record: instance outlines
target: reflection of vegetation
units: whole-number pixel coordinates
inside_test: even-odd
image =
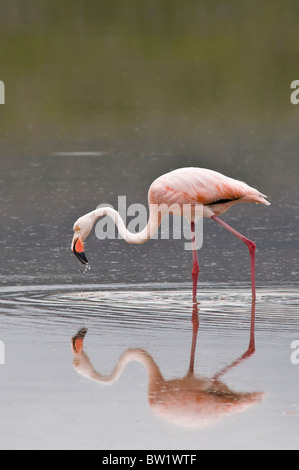
[[[220,114],[229,119],[270,117],[273,112],[286,113],[289,108],[289,85],[293,79],[298,78],[295,59],[298,55],[297,24],[299,5],[295,0],[284,2],[277,0],[245,0],[241,2],[230,0],[186,0],[145,1],[135,0],[80,0],[74,1],[40,0],[3,0],[0,9],[0,21],[2,44],[0,55],[1,75],[7,86],[4,131],[16,131],[25,134],[33,127],[37,133],[49,133],[77,135],[92,125],[92,133],[100,128],[103,135],[109,130],[146,121],[167,119],[171,116],[212,120]]]

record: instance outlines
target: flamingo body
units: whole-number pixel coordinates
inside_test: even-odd
[[[150,210],[148,224],[140,233],[134,234],[128,231],[119,213],[110,207],[103,207],[89,213],[77,220],[74,226],[74,236],[71,249],[83,264],[88,264],[84,251],[84,241],[91,231],[94,224],[101,217],[109,215],[117,226],[120,234],[128,243],[141,244],[151,239],[156,232],[164,216],[171,211],[174,215],[183,215],[183,205],[203,206],[203,217],[211,218],[229,231],[247,245],[250,253],[251,261],[252,289],[253,300],[255,301],[255,244],[217,217],[224,213],[233,205],[240,203],[258,203],[269,205],[265,195],[243,182],[233,179],[213,170],[198,168],[182,168],[170,172],[157,178],[150,187],[148,197]],[[193,282],[193,298],[196,299],[199,270],[199,266],[195,240],[195,214],[191,215],[191,229],[193,248],[193,268],[192,272]]]
[[[226,212],[233,204],[244,202],[261,203],[269,206],[269,204],[264,195],[257,190],[242,182],[223,175],[220,173],[212,170],[199,168],[185,168],[175,170],[160,177],[154,181],[149,190],[149,203],[161,205],[166,204],[169,206],[176,204],[182,207],[187,204],[194,205],[203,205],[203,216],[210,218],[214,215],[218,216]]]

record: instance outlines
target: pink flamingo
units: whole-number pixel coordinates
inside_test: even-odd
[[[109,386],[119,380],[126,365],[132,361],[136,361],[142,364],[148,373],[148,403],[153,413],[168,422],[185,427],[199,427],[216,423],[221,419],[233,414],[242,412],[261,401],[264,396],[264,392],[237,392],[228,387],[222,379],[224,375],[252,356],[255,350],[249,350],[231,364],[221,370],[212,377],[206,377],[195,374],[194,367],[198,329],[194,327],[189,367],[186,375],[169,380],[165,379],[158,365],[150,354],[146,350],[131,348],[125,351],[120,357],[113,370],[110,374],[105,375],[97,371],[84,350],[84,342],[87,331],[84,327],[72,338],[73,364],[78,374],[98,384]],[[197,304],[193,304],[193,319],[198,322]]]
[[[199,266],[195,236],[195,224],[196,220],[195,213],[196,206],[202,206],[202,216],[214,220],[247,245],[250,253],[251,263],[251,274],[252,296],[254,303],[256,298],[255,287],[255,255],[256,247],[255,243],[245,237],[219,218],[218,216],[225,213],[230,207],[238,203],[260,203],[266,205],[271,205],[265,198],[267,197],[245,183],[231,178],[209,169],[193,168],[182,168],[163,175],[154,181],[150,187],[148,199],[150,210],[148,224],[140,233],[134,234],[128,231],[119,213],[110,207],[103,207],[89,213],[77,220],[74,226],[74,237],[72,243],[72,251],[83,264],[88,264],[84,251],[84,241],[91,231],[95,223],[100,217],[109,216],[117,226],[120,234],[129,244],[142,244],[153,237],[161,223],[163,217],[170,212],[174,215],[184,215],[183,209],[187,204],[195,210],[190,215],[193,259],[192,277],[193,281],[193,298],[196,302],[199,271]],[[178,208],[175,213],[174,207]]]

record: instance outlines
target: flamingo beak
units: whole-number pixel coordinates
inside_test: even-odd
[[[84,339],[87,333],[87,329],[85,328],[80,329],[78,332],[72,339],[72,349],[74,354],[81,354],[83,350],[84,343]]]
[[[88,265],[88,261],[85,255],[84,250],[84,246],[83,242],[81,238],[75,235],[73,241],[72,246],[72,250],[75,255],[83,265]]]

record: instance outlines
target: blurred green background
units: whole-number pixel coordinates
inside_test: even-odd
[[[73,223],[80,216],[102,203],[117,204],[117,195],[126,195],[129,203],[147,203],[147,189],[155,177],[176,167],[191,166],[208,167],[247,182],[269,196],[272,205],[268,208],[243,205],[230,211],[226,220],[259,244],[259,283],[298,283],[298,242],[299,106],[291,104],[291,82],[299,78],[299,4],[297,0],[26,0],[0,0],[0,78],[6,85],[6,104],[0,107],[0,162],[1,242],[10,262],[0,267],[4,282],[16,273],[35,277],[63,274],[66,279],[81,279],[81,271],[70,251]],[[139,280],[139,269],[131,269],[142,255],[151,260],[152,271],[145,265],[150,280],[189,280],[190,260],[179,244],[172,241],[165,250],[162,241],[152,242],[138,251],[117,242],[102,246],[94,236],[87,241],[97,269],[88,276],[93,280],[132,280],[133,270]],[[241,246],[230,235],[226,237],[207,222],[205,226],[205,243],[200,257],[206,252],[205,281],[225,280],[219,266],[226,254],[236,271],[231,277],[248,279],[248,261]],[[180,268],[166,269],[171,256]],[[110,266],[117,262],[113,273]]]
[[[266,133],[281,133],[285,126],[290,134],[297,132],[299,109],[290,105],[290,83],[299,77],[298,65],[299,49],[298,31],[299,5],[296,0],[240,0],[91,0],[2,0],[0,6],[0,78],[6,85],[6,106],[1,108],[1,148],[10,151],[21,150],[26,154],[37,154],[42,150],[87,150],[97,145],[127,147],[154,151],[162,145],[171,150],[181,147],[190,152],[202,148],[219,153],[227,141],[246,135],[248,143],[262,126]]]

